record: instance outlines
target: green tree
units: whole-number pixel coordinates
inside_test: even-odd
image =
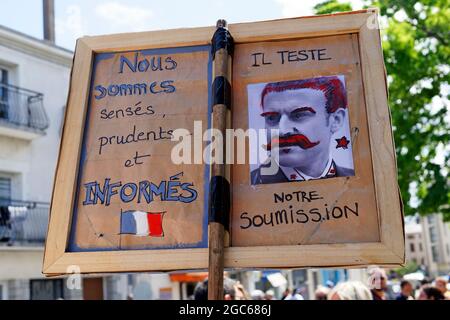
[[[388,77],[389,93],[389,104],[391,109],[398,168],[398,177],[406,214],[419,213],[423,215],[439,212],[443,213],[446,220],[450,220],[450,182],[449,178],[450,152],[449,95],[450,53],[449,42],[450,8],[448,0],[425,0],[419,1],[397,0],[365,1],[371,7],[377,6],[381,11],[383,50]],[[351,10],[351,4],[331,0],[319,4],[314,7],[316,14],[324,14]]]
[[[341,3],[335,0],[330,0],[317,4],[314,8],[314,10],[316,14],[326,14],[338,12],[351,11],[352,7],[350,3]]]
[[[410,262],[409,262],[403,267],[395,269],[394,271],[400,278],[407,274],[415,272],[419,270],[419,266],[414,262],[412,261]]]

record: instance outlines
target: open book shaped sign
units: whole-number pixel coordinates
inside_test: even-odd
[[[395,265],[404,263],[404,240],[402,208],[397,181],[396,162],[387,97],[387,87],[376,10],[364,10],[349,13],[229,25],[228,29],[234,39],[230,73],[223,73],[219,85],[213,75],[222,72],[215,69],[211,40],[215,27],[135,33],[81,38],[77,43],[53,196],[43,271],[47,276],[70,272],[68,266],[77,265],[82,273],[151,271],[208,268],[208,213],[210,205],[211,155],[225,149],[224,160],[230,187],[230,214],[226,232],[225,268],[270,268]],[[213,130],[212,106],[217,102],[213,90],[226,84],[232,94],[221,100],[231,109],[230,136],[218,138]]]

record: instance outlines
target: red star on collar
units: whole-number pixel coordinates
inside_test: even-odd
[[[290,177],[291,180],[293,180],[297,178],[297,175],[295,174],[291,174]]]
[[[348,144],[351,142],[344,136],[338,139],[335,139],[337,143],[336,148],[337,149],[339,148],[348,149]]]

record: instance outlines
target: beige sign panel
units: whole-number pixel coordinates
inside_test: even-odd
[[[291,245],[372,242],[380,241],[366,107],[364,97],[357,35],[340,35],[313,39],[276,42],[260,42],[236,46],[236,61],[234,65],[234,106],[248,106],[248,108],[234,108],[234,128],[249,129],[249,123],[256,127],[280,129],[280,134],[292,137],[296,131],[315,145],[303,150],[298,144],[287,144],[285,148],[280,146],[279,162],[281,168],[276,177],[256,177],[264,164],[254,165],[252,170],[243,165],[235,166],[233,174],[232,246]],[[271,85],[281,91],[270,92],[263,98],[267,103],[261,107],[261,94]],[[311,100],[317,92],[329,92],[327,99]],[[261,116],[266,112],[279,112],[282,118],[278,122],[269,115]],[[256,93],[248,88],[253,84],[262,84]],[[284,112],[292,119],[284,122]],[[263,118],[262,125],[258,127],[257,118]],[[255,143],[249,150],[257,150],[259,146]],[[339,95],[343,96],[342,101],[338,101]],[[331,110],[334,103],[336,110]],[[257,96],[253,100],[251,94]]]
[[[204,165],[174,164],[171,160],[171,150],[178,143],[172,140],[174,130],[181,127],[193,133],[194,121],[208,124],[208,86],[209,46],[163,50],[143,50],[119,53],[100,53],[95,55],[89,103],[82,146],[76,199],[69,248],[75,252],[95,249],[110,250],[168,248],[206,246],[207,232],[204,212],[207,175]]]
[[[353,13],[228,25],[235,42],[232,70],[232,127],[248,133],[245,146],[245,163],[230,164],[231,204],[229,238],[225,239],[225,267],[263,268],[357,266],[374,264],[395,265],[404,263],[403,217],[396,175],[396,166],[386,88],[386,81],[376,11],[366,10]],[[186,128],[186,138],[194,136],[195,123],[201,123],[203,131],[211,127],[211,65],[210,41],[215,29],[210,27],[81,38],[77,43],[64,129],[54,189],[43,271],[47,276],[72,272],[67,268],[76,264],[82,273],[194,269],[208,268],[208,220],[210,167],[203,163],[173,163],[170,153],[178,142],[173,133],[177,129]],[[264,132],[255,136],[249,132]]]

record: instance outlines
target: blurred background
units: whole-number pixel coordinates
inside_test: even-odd
[[[228,271],[227,276],[230,280],[229,298],[282,299],[360,298],[365,299],[440,298],[438,291],[448,296],[447,286],[450,269],[450,196],[449,166],[450,162],[449,62],[450,58],[449,38],[450,12],[448,0],[399,1],[330,1],[262,0],[258,1],[212,0],[187,1],[61,0],[2,0],[0,14],[0,299],[191,299],[200,297],[207,272],[161,274],[124,274],[83,276],[79,285],[68,286],[67,277],[44,279],[41,271],[53,181],[58,153],[74,48],[76,39],[84,35],[91,35],[213,25],[218,18],[225,18],[230,23],[253,21],[355,10],[367,7],[379,7],[381,16],[380,20],[398,165],[398,177],[405,209],[406,266],[399,269],[304,269],[298,270]]]

